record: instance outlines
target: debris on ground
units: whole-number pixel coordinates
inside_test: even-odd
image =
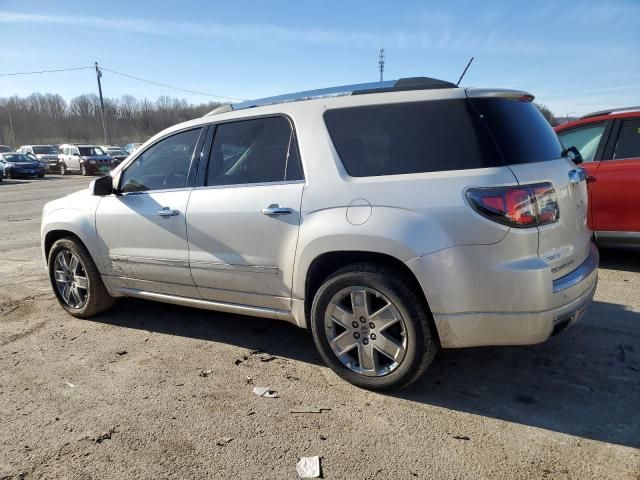
[[[311,457],[301,457],[296,466],[296,471],[300,479],[317,478],[321,478],[320,460],[320,456],[315,456]]]
[[[207,378],[212,372],[212,370],[202,370],[197,374],[201,377]]]
[[[296,414],[313,413],[321,413],[324,411],[329,411],[332,409],[329,407],[319,406],[300,406],[302,407],[298,407],[290,409],[290,413]]]
[[[245,379],[245,380],[247,384],[251,384],[253,383],[253,379],[252,376],[248,375],[247,375]]]
[[[125,350],[118,350],[120,351],[116,351],[116,354],[120,356],[126,355],[128,352]]]
[[[70,388],[74,388],[76,387],[73,383],[69,382],[65,382],[65,385]]]
[[[262,362],[268,362],[277,358],[279,358],[275,356],[267,353],[261,350],[250,350],[239,357],[233,362],[237,366],[247,361],[252,357],[256,357]]]
[[[231,437],[221,437],[221,438],[217,440],[216,445],[221,446],[225,446],[233,440],[233,438]]]
[[[457,435],[452,437],[455,438],[453,439],[469,441],[470,439],[471,438],[467,436]]]
[[[109,430],[104,432],[98,436],[93,438],[92,440],[97,444],[101,443],[106,440],[110,440],[112,436],[113,433],[117,433],[115,428],[110,428]]]
[[[257,395],[258,396],[266,398],[278,398],[278,393],[273,390],[269,387],[265,387],[257,386],[253,388],[253,393]]]

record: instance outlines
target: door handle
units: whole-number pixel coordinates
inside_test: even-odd
[[[294,209],[283,207],[281,207],[277,204],[272,204],[267,207],[261,210],[262,214],[269,216],[276,216],[292,214]]]
[[[163,207],[161,210],[157,211],[157,215],[163,217],[177,216],[180,212],[177,210],[170,209],[169,207]]]
[[[596,177],[591,175],[588,175],[586,178],[587,183],[592,183],[596,181]]]

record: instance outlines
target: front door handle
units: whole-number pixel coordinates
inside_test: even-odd
[[[180,212],[177,210],[170,209],[169,207],[163,207],[161,210],[157,211],[157,215],[163,217],[177,216]]]
[[[277,204],[272,204],[267,207],[261,210],[262,214],[269,216],[276,216],[292,214],[294,209],[283,207],[281,207]]]

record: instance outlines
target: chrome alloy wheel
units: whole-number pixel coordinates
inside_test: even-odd
[[[56,256],[54,266],[54,274],[56,287],[63,300],[69,307],[78,309],[83,307],[87,301],[88,295],[89,281],[84,266],[78,257],[69,250],[65,249],[59,252]]]
[[[324,321],[326,337],[333,352],[343,364],[352,371],[367,376],[376,377],[386,375],[395,370],[403,361],[407,348],[407,338],[405,321],[399,311],[389,299],[375,289],[362,286],[355,286],[341,290],[331,298],[326,311]]]

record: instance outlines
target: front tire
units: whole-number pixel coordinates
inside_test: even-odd
[[[81,163],[80,170],[82,176],[87,176],[88,174],[88,172],[85,165]]]
[[[67,171],[66,166],[63,162],[61,165],[60,163],[60,174],[62,175],[66,175]]]
[[[49,277],[55,294],[62,307],[73,316],[80,318],[89,318],[110,308],[115,300],[108,294],[101,277],[88,251],[80,242],[72,238],[63,238],[56,241],[49,252],[48,261]]]
[[[322,285],[314,297],[311,313],[311,327],[315,343],[322,358],[335,373],[350,383],[363,388],[382,391],[403,388],[418,379],[432,362],[439,348],[439,344],[431,316],[416,293],[404,280],[399,272],[371,263],[361,263],[348,266],[332,274]]]

